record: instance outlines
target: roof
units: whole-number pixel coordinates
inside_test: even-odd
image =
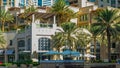
[[[41,18],[46,19],[51,17],[55,15],[54,13],[46,13],[36,12],[32,12],[30,13],[26,13],[28,14],[22,13],[17,16],[22,17],[23,14],[25,17],[30,17],[34,14],[36,18]]]

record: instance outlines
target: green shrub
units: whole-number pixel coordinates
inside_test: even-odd
[[[4,64],[0,64],[0,66],[11,66],[13,64],[11,63],[2,63]]]
[[[111,63],[116,63],[116,60],[111,60]]]
[[[33,62],[33,64],[32,62],[33,66],[38,66],[40,64],[37,62]]]
[[[13,64],[17,64],[15,65],[20,66],[22,64],[27,64],[25,65],[32,64],[32,60],[20,60],[16,62],[13,62]]]
[[[100,60],[95,60],[94,62],[98,63],[102,63],[104,61]]]
[[[6,66],[4,63],[2,64],[0,64],[0,66]]]

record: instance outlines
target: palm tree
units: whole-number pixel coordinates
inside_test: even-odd
[[[3,10],[0,10],[0,22],[2,26],[1,28],[4,33],[4,29],[5,23],[10,22],[12,22],[14,19],[12,15],[7,11]]]
[[[4,49],[5,51],[6,49],[6,45],[5,47],[6,41],[4,38],[2,31],[0,29],[0,47]],[[7,61],[6,57],[6,53],[4,53],[5,59],[5,63]]]
[[[94,55],[96,55],[96,47],[97,37],[96,28],[91,26],[90,31],[92,35],[92,37],[94,44]]]
[[[110,51],[111,45],[111,37],[114,36],[114,37],[119,34],[120,30],[119,32],[120,28],[119,30],[120,26],[120,22],[119,24],[120,20],[119,11],[117,9],[113,9],[105,8],[107,9],[103,9],[100,11],[96,13],[98,14],[95,19],[97,20],[97,23],[92,24],[92,27],[96,28],[96,31],[97,35],[106,35],[107,39],[108,53],[108,59],[110,63],[111,60],[111,49]]]
[[[59,49],[61,46],[68,46],[71,50],[72,45],[73,47],[73,42],[74,44],[77,39],[73,36],[74,32],[74,31],[76,28],[75,24],[73,23],[67,22],[66,24],[66,22],[61,25],[61,26],[63,30],[60,30],[60,32],[56,33],[54,37],[53,35],[53,44],[54,42],[53,46]]]
[[[52,38],[53,38],[53,47],[58,48],[58,49],[63,46],[69,47],[71,49],[75,49],[79,46],[81,45],[85,45],[87,40],[88,40],[88,36],[90,36],[89,32],[86,32],[88,31],[82,28],[77,27],[75,24],[76,23],[66,22],[61,25],[61,26],[63,30],[62,30],[54,35]],[[82,40],[86,38],[87,38],[86,40]]]
[[[75,15],[75,14],[70,8],[69,10],[69,6],[66,6],[66,4],[64,0],[56,0],[55,4],[52,6],[51,11],[51,12],[55,13],[57,18],[57,22],[60,27],[61,23],[66,22],[70,22],[70,19],[74,17]]]
[[[37,11],[37,8],[34,7],[34,5],[30,5],[27,9],[26,7],[24,13],[20,14],[19,17],[25,20],[26,24],[28,25],[30,22],[31,24],[32,18],[31,16],[27,17],[28,15],[33,13]]]

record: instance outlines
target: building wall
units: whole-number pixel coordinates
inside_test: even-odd
[[[32,36],[31,34],[32,38],[31,36],[32,40],[32,53],[35,51],[39,52],[37,51],[39,50],[35,48],[38,48],[38,42],[39,38],[43,37],[50,38],[51,40],[51,35],[54,35],[57,28],[55,22],[55,17],[53,17],[53,25],[52,23],[53,27],[51,28],[39,28],[41,27],[37,28],[37,24],[36,26],[37,23],[39,26],[40,21],[36,20],[35,23],[32,23]],[[33,19],[34,21],[34,17],[33,15]],[[42,52],[42,51],[41,50],[41,52]]]
[[[97,6],[88,6],[86,7],[80,8],[78,14],[78,21],[77,22],[78,26],[87,25],[88,25],[93,22],[94,22],[92,19],[92,13],[91,12],[97,9]]]
[[[23,7],[31,5],[40,6],[52,6],[54,4],[55,0],[3,0],[0,2],[1,4],[1,6],[16,7]]]
[[[6,62],[11,61],[11,62],[16,60],[17,59],[16,56],[17,58],[16,51],[17,47],[16,49],[17,44],[16,46],[16,40],[15,42],[16,38],[15,40],[16,36],[16,31],[10,31],[12,32],[7,32],[3,33],[4,37],[6,41],[6,44],[4,45],[4,49],[2,48],[4,50],[3,57],[4,58],[0,57],[3,59],[7,60],[6,61]],[[6,58],[4,57],[4,53],[6,53]],[[7,52],[11,51],[13,51],[11,53],[7,53]],[[11,57],[10,58],[10,56],[11,56]],[[3,61],[4,61],[5,60],[3,60]]]
[[[96,0],[95,3],[97,5],[100,7],[105,7],[109,6],[117,8],[119,8],[120,7],[119,3],[120,5],[120,1],[118,0]]]

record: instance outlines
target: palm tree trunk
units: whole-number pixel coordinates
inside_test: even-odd
[[[2,22],[2,30],[4,33],[4,22]]]
[[[107,39],[108,43],[107,41],[108,49],[108,61],[111,62],[111,37],[108,30],[107,31]]]
[[[7,49],[5,47],[4,49],[5,53],[4,54],[4,62],[7,63],[7,54],[6,53]]]
[[[94,54],[96,57],[96,37],[94,37]],[[96,59],[95,58],[95,60],[96,60]]]

